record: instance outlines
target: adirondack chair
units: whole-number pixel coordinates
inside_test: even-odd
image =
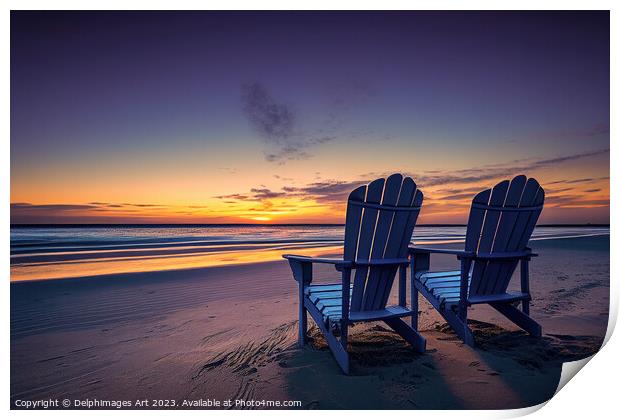
[[[520,175],[510,181],[504,180],[491,189],[483,190],[473,199],[468,222],[464,251],[458,250],[410,247],[409,253],[412,257],[412,276],[415,289],[412,299],[413,318],[412,325],[417,328],[418,291],[426,298],[451,326],[457,334],[467,345],[474,346],[474,337],[467,325],[467,312],[469,305],[488,304],[533,336],[542,336],[542,327],[529,316],[529,302],[531,298],[529,288],[529,260],[535,256],[527,245],[543,207],[544,199],[544,190],[535,179]],[[460,270],[434,272],[430,270],[430,256],[434,253],[455,255],[460,262]],[[507,288],[514,272],[520,263],[521,292],[507,292]],[[513,304],[521,301],[521,311]]]
[[[299,285],[299,345],[303,346],[306,341],[308,311],[324,335],[337,362],[345,374],[349,374],[349,357],[347,350],[348,326],[357,322],[383,321],[399,334],[419,352],[425,352],[425,339],[414,329],[399,318],[412,316],[413,310],[406,306],[406,280],[409,263],[407,251],[424,196],[411,178],[396,174],[384,179],[379,179],[353,190],[349,196],[347,206],[343,259],[312,258],[294,255],[283,255],[289,262],[295,279]],[[341,273],[341,283],[312,285],[312,268],[314,263],[331,264]],[[399,271],[399,292],[398,305],[386,306],[397,271]]]

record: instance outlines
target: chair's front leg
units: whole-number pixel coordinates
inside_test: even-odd
[[[342,303],[341,330],[340,342],[346,353],[348,335],[349,313],[350,291],[351,272],[351,268],[346,267],[342,271]]]
[[[466,325],[467,319],[467,300],[469,285],[469,272],[471,267],[472,261],[470,258],[461,258],[461,272],[460,285],[459,308],[459,317]]]
[[[293,260],[289,260],[290,265],[295,279],[298,283],[299,317],[299,325],[298,342],[300,346],[304,346],[306,342],[307,322],[307,311],[304,304],[305,292],[304,288],[312,282],[312,264],[307,262],[302,262]]]
[[[406,294],[406,284],[407,266],[402,264],[399,268],[399,293],[398,291],[399,306],[405,307],[407,303]]]
[[[529,289],[529,259],[526,258],[521,260],[520,268],[521,286],[521,292],[529,294],[530,290]],[[529,315],[529,300],[523,298],[522,303],[522,311],[527,315]]]
[[[411,319],[411,325],[417,332],[418,326],[418,314],[419,310],[418,297],[418,291],[415,282],[417,274],[422,271],[426,271],[430,269],[430,253],[417,253],[412,255],[411,262],[411,270],[410,287],[412,316]]]

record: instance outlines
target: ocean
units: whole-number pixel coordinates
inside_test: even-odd
[[[338,253],[342,245],[344,227],[339,225],[86,225],[59,225],[55,226],[11,226],[11,281],[52,279],[132,272],[154,271],[251,263],[278,260],[283,253],[311,254],[324,253]],[[466,226],[417,226],[413,238],[414,243],[426,245],[457,243],[464,242]],[[531,241],[564,238],[609,235],[609,227],[572,226],[552,227],[542,226],[535,229]]]

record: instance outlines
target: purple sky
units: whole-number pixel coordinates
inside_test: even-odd
[[[63,213],[62,208],[28,208],[37,205],[85,205],[90,202],[135,201],[179,208],[200,205],[213,209],[222,203],[216,197],[235,194],[247,196],[253,189],[281,192],[283,187],[308,188],[319,182],[352,182],[365,179],[364,174],[400,171],[427,178],[437,171],[447,174],[521,160],[532,162],[574,157],[531,169],[542,183],[590,178],[602,181],[569,193],[573,196],[598,193],[595,213],[568,211],[557,215],[557,222],[606,221],[608,208],[601,210],[600,200],[608,200],[609,148],[609,12],[59,12],[51,12],[11,12],[11,170],[13,221],[98,221],[93,213]],[[202,215],[200,221],[216,221],[235,212],[224,208],[218,214]],[[181,220],[164,211],[160,220]],[[276,196],[255,198],[263,204]],[[566,208],[575,208],[578,198]],[[307,220],[321,220],[317,214]],[[123,221],[135,220],[125,214]]]

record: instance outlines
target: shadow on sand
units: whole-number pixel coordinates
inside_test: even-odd
[[[557,387],[563,362],[585,358],[599,350],[602,338],[591,336],[570,336],[548,335],[538,339],[519,331],[509,331],[492,324],[471,320],[470,325],[476,337],[477,347],[473,349],[463,344],[446,323],[424,333],[428,340],[428,351],[422,355],[416,353],[397,334],[379,324],[356,327],[350,337],[348,350],[351,358],[352,373],[349,377],[341,374],[331,355],[324,339],[316,327],[310,330],[309,344],[305,349],[294,351],[285,362],[287,367],[293,368],[288,376],[288,389],[292,398],[308,402],[305,408],[480,409],[522,408],[542,403],[552,397]]]
[[[428,341],[426,354],[418,354],[399,336],[381,324],[363,324],[352,327],[348,348],[351,360],[351,375],[344,375],[334,360],[324,338],[316,326],[309,330],[308,345],[301,349],[296,346],[297,322],[291,322],[276,328],[261,343],[250,343],[217,355],[199,365],[193,378],[195,397],[207,394],[219,398],[293,400],[301,401],[303,409],[501,409],[526,407],[538,404],[551,398],[558,384],[562,363],[587,357],[600,349],[601,338],[592,336],[571,336],[549,335],[536,339],[520,331],[509,331],[492,324],[471,320],[470,325],[476,337],[477,347],[473,349],[463,344],[445,323],[423,333]]]

